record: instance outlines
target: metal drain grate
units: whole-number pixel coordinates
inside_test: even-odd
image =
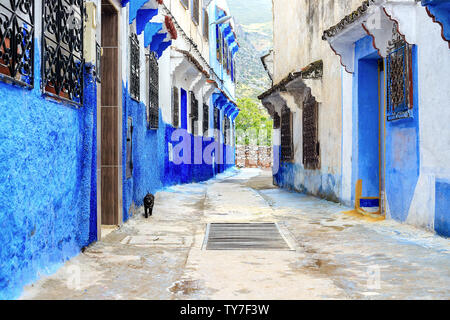
[[[277,224],[273,223],[213,223],[208,224],[205,238],[206,246],[206,250],[291,250],[285,239],[280,232]]]

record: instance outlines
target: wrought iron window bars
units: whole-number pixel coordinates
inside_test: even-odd
[[[179,126],[179,90],[177,87],[173,87],[172,90],[172,124],[174,128],[178,128]]]
[[[131,33],[130,38],[130,95],[133,100],[140,101],[140,62],[139,45],[139,41],[136,33]]]
[[[149,69],[149,91],[148,114],[149,118],[148,119],[150,129],[155,129],[159,128],[159,69],[157,57],[156,53],[152,52],[148,55]]]
[[[225,116],[224,119],[224,144],[229,144],[230,142],[230,120],[229,118]]]
[[[190,116],[191,122],[192,134],[197,135],[198,133],[198,126],[199,112],[199,108],[198,101],[195,96],[194,92],[191,92],[191,111]]]
[[[292,124],[292,114],[290,110],[287,106],[284,106],[281,111],[281,161],[290,161],[294,160],[293,147]]]
[[[320,161],[320,147],[318,139],[318,104],[314,98],[311,96],[304,102],[303,109],[303,162],[305,169],[319,169]]]
[[[58,99],[67,101],[76,105],[82,105],[83,101],[83,71],[84,67],[83,50],[83,25],[84,13],[83,0],[55,0],[53,1],[42,1],[43,23],[42,52],[43,50],[42,73],[42,87],[43,93]]]
[[[209,106],[207,104],[203,104],[203,132],[205,133],[205,137],[208,133],[209,129]]]
[[[386,59],[387,69],[387,93],[386,97],[387,101],[387,120],[389,121],[412,117],[413,101],[412,56],[412,46],[406,43],[403,36],[397,32],[397,25],[395,22],[393,30],[393,38],[390,42],[390,51]]]
[[[7,82],[11,82],[23,86],[33,88],[34,72],[34,0],[10,0],[0,2],[0,79]]]

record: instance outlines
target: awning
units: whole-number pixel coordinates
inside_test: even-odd
[[[226,40],[230,50],[233,56],[238,52],[239,48],[239,44],[235,33],[233,30],[233,26],[231,22],[227,22],[227,23],[220,24],[219,27],[224,38]],[[216,18],[216,20],[217,20],[225,16],[226,16],[226,12],[222,9],[218,7]]]
[[[285,78],[265,92],[258,96],[264,106],[267,110],[270,116],[274,118],[276,109],[275,106],[284,105],[287,103],[286,96],[287,95],[293,98],[295,103],[298,107],[302,105],[306,94],[313,91],[312,89],[318,85],[312,82],[322,79],[323,73],[323,60],[318,60],[303,68],[299,71],[288,74]]]
[[[399,32],[409,44],[415,43],[415,28],[404,28],[414,22],[410,22],[411,18],[415,16],[416,0],[399,1],[387,0],[365,0],[363,4],[350,14],[345,17],[336,25],[324,31],[322,39],[328,41],[332,50],[341,58],[341,63],[347,72],[354,73],[354,43],[367,36],[373,37],[373,45],[381,57],[386,57],[389,51],[390,42],[393,35],[392,30],[398,30]]]
[[[422,5],[426,7],[427,12],[429,16],[433,18],[433,21],[437,23],[441,26],[442,30],[442,38],[448,42],[450,49],[450,1],[440,0],[422,0]]]
[[[224,115],[231,118],[233,120],[236,118],[240,111],[235,103],[228,98],[223,92],[219,92],[221,93],[213,93],[213,105],[219,109],[224,111]]]
[[[138,36],[144,32],[144,46],[146,47],[150,46],[150,50],[156,53],[158,57],[162,55],[164,51],[171,45],[173,39],[177,39],[177,34],[176,29],[170,17],[164,15],[164,21],[153,21],[158,14],[159,5],[163,3],[163,0],[122,0],[121,3],[124,8],[129,2],[129,23],[132,24],[136,19],[136,29]]]

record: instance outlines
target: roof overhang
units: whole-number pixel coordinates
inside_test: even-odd
[[[442,30],[441,34],[443,39],[448,42],[449,47],[450,49],[450,1],[446,0],[422,0],[421,3],[425,7],[428,14],[433,20],[433,21],[441,26]]]
[[[402,35],[409,44],[415,43],[415,30],[416,24],[414,20],[416,15],[415,12],[417,5],[416,0],[366,0],[353,12],[345,17],[336,25],[324,31],[322,39],[329,42],[331,49],[341,58],[341,63],[347,72],[354,73],[354,54],[355,42],[366,36],[371,36],[373,39],[373,46],[381,57],[386,57],[389,51],[389,43],[392,39],[393,32],[394,28]]]
[[[318,61],[314,62],[297,72],[290,73],[290,74],[277,84],[262,94],[258,97],[261,101],[263,105],[267,110],[270,116],[273,118],[278,106],[286,104],[291,108],[293,103],[289,103],[292,99],[296,106],[301,108],[306,92],[310,92],[311,88],[307,84],[308,81],[317,80],[321,80],[323,75],[323,60]]]
[[[222,90],[221,92],[219,92],[213,93],[212,98],[213,96],[213,102],[214,106],[220,110],[223,110],[225,116],[230,117],[233,122],[235,118],[236,118],[240,111],[235,102],[230,99]]]

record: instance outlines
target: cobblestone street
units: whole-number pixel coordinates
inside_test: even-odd
[[[43,276],[39,281],[25,288],[22,299],[337,299],[449,299],[450,277],[448,266],[450,262],[450,241],[431,233],[392,221],[372,222],[344,214],[349,208],[333,203],[273,187],[271,172],[257,169],[243,169],[229,172],[205,183],[171,187],[157,194],[153,216],[146,221],[140,213],[119,229],[112,232],[68,262],[51,276]],[[276,222],[283,236],[293,250],[267,251],[245,250],[204,250],[204,240],[207,223]]]

